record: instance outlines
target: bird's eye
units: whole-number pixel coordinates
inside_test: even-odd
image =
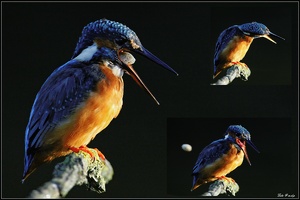
[[[125,44],[127,40],[124,38],[118,38],[120,39],[116,39],[115,42],[117,45],[121,46]]]

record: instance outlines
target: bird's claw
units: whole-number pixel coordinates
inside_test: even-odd
[[[226,181],[235,183],[235,180],[229,177],[223,176],[219,177],[218,176],[218,180],[225,180]]]
[[[78,151],[83,151],[89,154],[91,157],[94,163],[95,159],[95,157],[92,151],[86,146],[80,146],[79,148],[75,147],[69,147],[69,149],[76,153],[80,152]],[[105,160],[105,156],[96,148],[93,149],[96,150],[98,155],[103,161]]]

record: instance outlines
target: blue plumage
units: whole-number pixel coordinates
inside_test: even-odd
[[[261,23],[254,22],[250,23],[246,23],[238,26],[238,28],[242,31],[243,31],[244,34],[253,36],[258,35],[258,36],[260,35],[269,34],[271,33],[267,27],[263,24]]]
[[[241,134],[244,139],[249,140],[251,139],[250,132],[245,128],[240,125],[230,125],[226,131],[225,135],[228,134],[234,137],[234,136],[241,137]],[[233,138],[228,138],[231,139]]]

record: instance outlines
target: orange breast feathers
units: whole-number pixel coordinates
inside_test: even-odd
[[[230,144],[230,149],[227,154],[224,154],[214,162],[205,167],[201,173],[202,174],[210,174],[212,178],[213,177],[216,178],[218,177],[225,176],[232,171],[242,164],[244,156],[244,154],[242,150],[238,151],[238,149],[232,144]]]
[[[223,50],[220,56],[225,60],[229,62],[238,62],[242,60],[246,54],[253,40],[253,38],[248,36],[234,36],[232,40],[228,43],[227,47]]]
[[[50,145],[57,142],[61,144],[59,150],[61,155],[65,155],[71,152],[68,148],[71,147],[79,147],[83,145],[87,145],[96,135],[108,126],[112,119],[117,117],[122,107],[123,101],[123,96],[124,86],[122,77],[115,76],[110,68],[101,64],[100,68],[105,76],[97,85],[97,88],[95,92],[92,92],[85,102],[80,105],[76,110],[75,114],[73,115],[67,120],[54,130],[50,137],[45,139],[45,143]]]

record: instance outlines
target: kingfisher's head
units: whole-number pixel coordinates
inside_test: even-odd
[[[77,57],[82,51],[95,43],[99,48],[104,47],[110,48],[115,50],[119,50],[125,47],[132,48],[138,48],[142,45],[139,40],[134,31],[133,31],[126,26],[118,22],[111,21],[106,19],[102,19],[92,22],[85,26],[83,29],[72,58]]]
[[[285,40],[285,39],[271,32],[264,24],[256,22],[252,22],[250,23],[246,23],[238,26],[238,27],[243,33],[244,34],[251,37],[256,38],[264,37],[265,38],[276,44],[276,43],[270,36],[270,35],[274,36],[283,40]]]
[[[259,153],[258,149],[256,147],[252,142],[251,140],[251,136],[248,130],[240,125],[230,125],[226,131],[225,134],[225,139],[227,139],[229,140],[235,144],[237,148],[242,150],[249,164],[251,165],[246,149],[246,143],[250,145],[253,149]]]
[[[83,29],[81,37],[80,37],[73,55],[72,59],[76,59],[82,61],[90,61],[94,54],[96,52],[103,47],[108,48],[114,51],[118,55],[118,59],[123,63],[119,66],[127,73],[143,88],[153,97],[155,101],[159,104],[158,102],[136,73],[132,66],[133,62],[124,62],[124,57],[130,58],[134,57],[130,53],[134,52],[139,54],[145,57],[166,69],[178,75],[176,71],[175,71],[164,62],[162,61],[145,48],[142,45],[138,37],[135,32],[126,26],[118,22],[112,21],[105,19],[100,19],[87,25]]]

